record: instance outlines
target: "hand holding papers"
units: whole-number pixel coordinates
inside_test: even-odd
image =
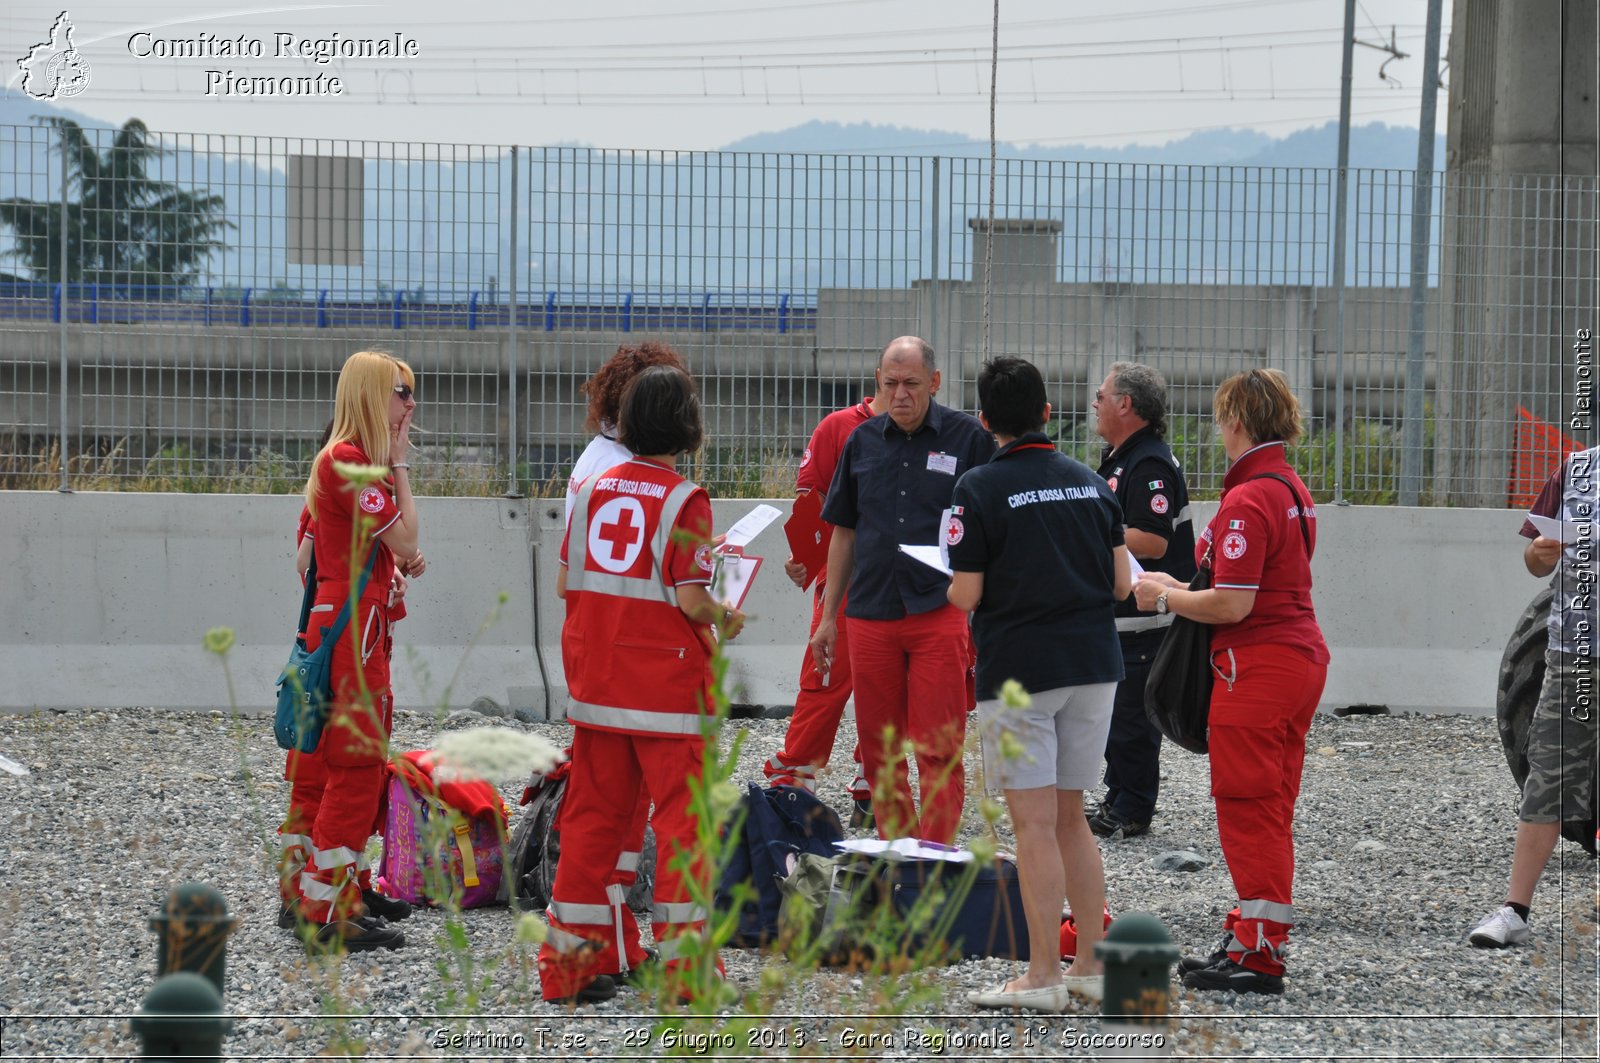
[[[1531,514],[1526,518],[1543,537],[1555,540],[1565,544],[1573,543],[1585,538],[1592,538],[1593,534],[1591,522],[1564,520]]]

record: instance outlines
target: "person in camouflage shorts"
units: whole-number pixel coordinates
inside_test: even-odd
[[[1562,821],[1590,819],[1597,734],[1595,695],[1595,557],[1596,463],[1600,447],[1570,454],[1543,488],[1530,514],[1562,521],[1560,538],[1547,537],[1529,520],[1523,523],[1524,563],[1530,573],[1541,578],[1555,573],[1544,681],[1529,729],[1527,754],[1529,770],[1524,787],[1506,902],[1481,920],[1468,937],[1473,946],[1499,948],[1529,940],[1529,916],[1534,889],[1559,840]]]

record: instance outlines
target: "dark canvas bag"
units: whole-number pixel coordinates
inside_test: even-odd
[[[1152,664],[1145,688],[1146,715],[1166,739],[1191,752],[1202,754],[1208,753],[1209,705],[1214,679],[1211,657],[1211,625],[1180,616],[1169,626]],[[1250,479],[1272,478],[1285,485],[1294,497],[1308,563],[1311,555],[1311,545],[1304,504],[1290,481],[1277,473],[1263,473]],[[1206,556],[1189,589],[1203,590],[1211,587],[1211,549],[1208,543]]]

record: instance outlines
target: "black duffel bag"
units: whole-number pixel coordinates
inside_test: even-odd
[[[1153,660],[1145,689],[1145,707],[1148,718],[1167,739],[1194,753],[1208,753],[1209,704],[1215,676],[1211,663],[1211,625],[1178,616],[1169,627]],[[1250,479],[1274,478],[1288,489],[1294,501],[1308,566],[1313,551],[1305,511],[1307,507],[1289,480],[1279,474],[1267,472]],[[1189,590],[1205,590],[1211,587],[1211,554],[1209,546]]]
[[[1180,616],[1173,619],[1152,662],[1144,693],[1145,708],[1148,718],[1166,739],[1194,753],[1208,753],[1207,731],[1213,676],[1210,660],[1211,625]],[[1190,591],[1210,589],[1211,574],[1208,564],[1199,570],[1189,586]]]

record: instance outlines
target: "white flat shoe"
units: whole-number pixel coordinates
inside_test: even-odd
[[[1093,1001],[1100,1001],[1103,997],[1103,975],[1094,975],[1080,976],[1064,975],[1062,984],[1069,992]]]
[[[1020,990],[1006,990],[1003,984],[988,990],[968,993],[967,1000],[976,1007],[1006,1009],[1026,1009],[1044,1012],[1058,1013],[1064,1011],[1071,1002],[1072,990],[1065,984]],[[1098,976],[1093,981],[1100,982]]]

